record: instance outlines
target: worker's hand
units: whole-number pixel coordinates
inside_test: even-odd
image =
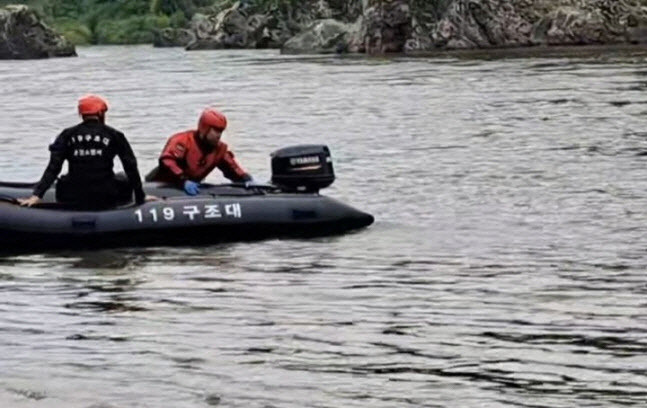
[[[190,180],[186,180],[184,183],[184,191],[189,195],[193,196],[199,194],[200,190],[199,187],[199,183],[194,182]]]
[[[30,207],[40,202],[41,200],[38,196],[34,195],[30,196],[32,197],[26,198],[21,198],[17,199],[17,200],[21,206],[25,206]]]
[[[245,189],[246,188],[250,188],[262,186],[265,184],[257,182],[255,179],[251,178],[250,180],[244,182]]]

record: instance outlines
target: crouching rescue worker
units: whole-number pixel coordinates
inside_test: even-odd
[[[78,111],[83,123],[64,130],[49,147],[51,154],[49,163],[41,179],[37,184],[31,197],[18,200],[22,206],[31,206],[38,203],[49,188],[54,182],[61,171],[64,160],[68,161],[69,173],[58,180],[56,193],[57,200],[71,204],[82,209],[93,210],[107,209],[117,205],[120,196],[131,197],[134,190],[136,204],[143,204],[146,199],[134,154],[124,134],[110,127],[105,124],[105,115],[108,108],[107,102],[99,96],[87,95],[78,100]],[[128,180],[116,178],[113,169],[115,155],[120,158]]]
[[[159,166],[146,176],[146,181],[157,181],[173,183],[183,188],[187,195],[197,195],[200,191],[200,183],[216,166],[220,169],[225,177],[234,182],[244,182],[246,186],[256,185],[253,179],[236,161],[233,154],[225,143],[221,141],[222,134],[227,126],[227,120],[224,114],[213,108],[206,108],[200,116],[197,130],[191,130],[175,134],[169,138],[159,158]]]

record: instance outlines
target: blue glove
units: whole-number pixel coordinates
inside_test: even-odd
[[[200,190],[199,188],[200,184],[187,179],[184,183],[184,190],[188,195],[193,196],[199,194]]]
[[[250,179],[244,182],[245,189],[246,188],[251,188],[261,186],[265,184],[261,183],[260,183],[255,180],[252,178],[250,178]]]

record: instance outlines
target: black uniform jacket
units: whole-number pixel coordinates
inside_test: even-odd
[[[96,120],[89,120],[64,130],[49,147],[51,154],[49,163],[40,181],[34,189],[34,195],[42,198],[44,194],[56,179],[60,172],[64,161],[68,161],[70,181],[80,186],[100,186],[105,183],[107,185],[113,182],[115,175],[113,169],[115,156],[119,157],[123,165],[124,170],[134,190],[136,202],[140,203],[144,202],[144,194],[135,156],[124,134]]]

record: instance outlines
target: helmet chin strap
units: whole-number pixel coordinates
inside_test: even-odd
[[[96,120],[103,124],[104,122],[105,124],[105,114],[97,114],[95,115],[82,115],[82,117],[83,121]]]
[[[211,147],[209,143],[208,143],[206,139],[206,135],[200,133],[199,129],[196,133],[196,137],[198,144],[201,148],[201,149],[206,151],[211,149]]]

